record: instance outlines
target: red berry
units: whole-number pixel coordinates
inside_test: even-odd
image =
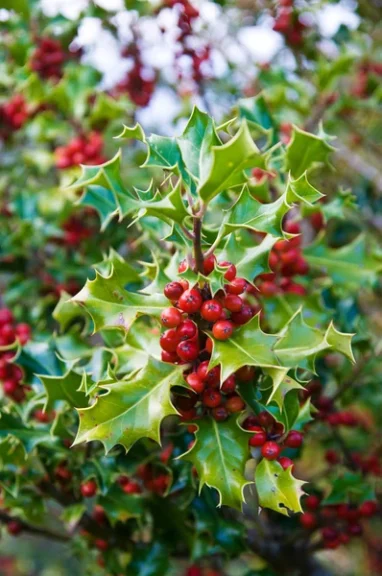
[[[214,408],[220,405],[221,403],[222,397],[219,391],[215,389],[211,388],[208,388],[204,391],[202,401],[204,405],[210,408]]]
[[[245,291],[247,284],[246,280],[243,278],[237,277],[233,279],[231,283],[226,285],[226,291],[230,294],[240,295],[241,294]]]
[[[291,430],[288,435],[284,442],[286,447],[293,448],[298,448],[302,445],[303,439],[303,434],[297,431],[293,430]]]
[[[258,432],[252,436],[249,440],[249,445],[252,447],[260,447],[264,445],[266,443],[267,439],[267,435],[265,431],[261,430],[262,431]]]
[[[360,515],[364,517],[369,517],[374,516],[378,509],[378,505],[376,501],[365,501],[360,505],[359,510]]]
[[[194,339],[197,335],[198,329],[195,323],[191,320],[188,319],[182,322],[181,323],[177,328],[177,332],[179,339],[183,341],[184,340]]]
[[[81,484],[80,489],[82,496],[86,498],[90,498],[94,496],[97,492],[97,485],[95,481],[94,480],[90,480]]]
[[[300,515],[299,519],[300,523],[305,529],[310,530],[314,529],[315,528],[317,524],[317,520],[315,515],[310,512],[307,512]]]
[[[205,382],[208,387],[213,387],[213,388],[218,386],[220,382],[220,366],[216,366],[209,371],[208,369],[209,361],[202,361],[198,367],[197,373],[201,380]]]
[[[164,289],[164,294],[169,300],[174,301],[178,300],[179,298],[182,294],[184,290],[183,286],[178,282],[171,282],[167,284],[166,285]]]
[[[275,422],[275,419],[269,412],[263,411],[258,414],[258,421],[261,426],[265,428],[269,428],[273,426]]]
[[[186,362],[190,362],[194,360],[198,357],[199,353],[199,348],[197,343],[193,341],[187,340],[188,341],[183,341],[178,344],[176,351],[179,357],[182,360]]]
[[[140,486],[137,482],[133,481],[128,481],[127,483],[123,484],[122,489],[126,494],[140,494],[142,491]]]
[[[179,308],[185,312],[191,314],[197,312],[200,308],[202,304],[202,297],[200,293],[197,289],[190,289],[183,292],[179,299],[178,304]]]
[[[214,269],[216,258],[214,255],[211,255],[205,259],[203,263],[203,271],[205,275],[209,275]]]
[[[108,549],[109,545],[107,541],[103,539],[96,539],[94,542],[95,547],[100,550],[102,551],[106,551]]]
[[[98,505],[95,505],[93,511],[92,516],[97,523],[99,524],[103,524],[106,520],[106,514],[102,506]]]
[[[163,362],[172,363],[176,363],[179,359],[178,355],[174,352],[168,352],[164,350],[161,353],[161,359]]]
[[[264,458],[268,460],[275,460],[279,457],[281,450],[280,446],[275,442],[271,441],[267,441],[263,446],[261,450],[261,452]]]
[[[0,311],[0,325],[8,324],[13,322],[13,315],[11,311],[7,308],[1,308]]]
[[[281,456],[278,461],[284,470],[286,470],[289,468],[294,466],[294,465],[293,461],[289,458],[284,456]]]
[[[330,449],[326,451],[325,456],[326,461],[330,464],[336,464],[338,463],[340,459],[338,454],[334,449]]]
[[[213,417],[217,422],[226,420],[229,415],[229,414],[225,406],[221,405],[216,407],[212,409],[212,415]]]
[[[347,544],[350,540],[350,536],[348,534],[344,533],[340,533],[339,536],[339,540],[341,543],[342,544]]]
[[[163,325],[169,328],[174,328],[178,326],[182,321],[182,316],[180,312],[177,308],[171,307],[162,311],[161,317],[161,321]]]
[[[231,312],[238,312],[242,309],[243,305],[243,301],[240,296],[233,294],[228,294],[223,300],[223,306],[228,310]]]
[[[306,497],[305,502],[305,506],[310,510],[316,510],[320,505],[320,499],[318,496],[314,495],[310,495]]]
[[[160,340],[160,344],[161,348],[167,352],[172,353],[176,351],[180,340],[178,332],[174,328],[166,331],[161,335]]]
[[[196,372],[191,372],[186,378],[186,380],[189,385],[195,393],[200,394],[204,391],[205,387],[205,384],[201,379]]]
[[[215,299],[211,299],[206,301],[202,304],[200,312],[202,317],[209,322],[214,322],[220,318],[222,311],[222,307],[220,303]]]
[[[22,529],[22,525],[19,521],[15,520],[11,520],[7,525],[7,529],[8,533],[12,535],[12,536],[16,536],[21,533]]]
[[[185,259],[179,264],[178,268],[178,272],[181,273],[185,272],[187,270],[188,266],[187,262]]]
[[[18,386],[19,386],[17,382],[13,380],[7,380],[3,382],[3,391],[5,395],[10,396],[17,390]]]
[[[232,322],[228,320],[219,320],[213,325],[212,332],[214,337],[218,340],[227,340],[232,335],[234,328],[234,326]]]
[[[225,406],[228,411],[228,412],[233,413],[239,412],[243,410],[245,407],[245,403],[240,396],[236,395],[231,397],[226,401]]]
[[[221,389],[224,393],[229,394],[234,392],[236,388],[236,380],[234,375],[230,375],[223,383]]]
[[[235,324],[239,325],[243,325],[247,323],[254,316],[254,312],[250,305],[243,305],[241,310],[238,312],[233,312],[231,316],[231,319]]]
[[[252,381],[255,375],[255,368],[252,366],[243,366],[243,367],[236,371],[236,376],[243,382],[248,382]]]
[[[206,347],[205,345],[206,351],[210,354],[212,354],[213,346],[213,341],[212,339],[208,337],[206,341]],[[1,379],[1,375],[0,377]]]
[[[236,268],[232,263],[227,261],[224,261],[219,264],[222,267],[228,267],[228,270],[225,272],[224,277],[227,281],[231,282],[236,276]]]
[[[327,526],[328,527],[324,527],[321,532],[324,539],[325,540],[336,540],[337,536],[338,538],[338,534],[337,530],[331,527]]]
[[[275,295],[278,293],[278,289],[277,285],[272,282],[266,281],[265,281],[260,284],[259,289],[260,293],[265,297],[270,297]]]

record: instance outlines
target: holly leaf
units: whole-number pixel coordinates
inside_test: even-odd
[[[118,204],[112,190],[99,185],[88,185],[79,199],[77,203],[78,205],[89,206],[97,212],[100,218],[101,224],[101,231],[104,231],[110,222],[118,212]]]
[[[124,289],[119,282],[118,273],[113,270],[110,275],[106,277],[102,276],[97,271],[95,280],[87,280],[85,286],[72,300],[83,305],[92,318],[94,325],[94,331],[111,328],[124,330],[128,330],[138,317],[146,315],[159,319],[161,312],[168,304],[167,298],[161,294],[154,294],[150,295],[133,293]]]
[[[238,276],[243,277],[250,283],[260,274],[270,271],[268,263],[269,253],[275,243],[277,242],[278,238],[268,234],[258,245],[253,245],[254,241],[253,236],[247,235],[244,230],[237,234],[233,233],[229,236],[219,256],[220,261],[230,261],[235,262]]]
[[[0,419],[0,438],[6,438],[9,436],[14,436],[21,442],[27,453],[29,453],[38,445],[42,443],[47,443],[51,446],[53,441],[48,430],[41,428],[32,428],[25,425],[20,418],[14,416],[8,413],[2,412]]]
[[[127,262],[124,259],[118,252],[111,248],[107,257],[100,263],[93,267],[103,276],[108,276],[113,273],[113,278],[117,281],[120,286],[125,286],[128,284],[141,284],[142,282],[141,278],[138,272]]]
[[[121,444],[128,451],[140,438],[151,438],[160,444],[160,426],[163,419],[167,416],[178,413],[170,400],[170,390],[172,386],[186,386],[183,377],[184,366],[174,366],[151,358],[146,366],[125,380],[109,381],[100,385],[100,389],[107,390],[106,394],[100,395],[91,407],[79,410],[80,426],[74,444],[98,440],[103,444],[107,452],[117,444]]]
[[[324,235],[320,235],[314,243],[304,249],[304,256],[312,268],[316,269],[331,278],[333,284],[345,287],[354,290],[366,286],[373,286],[377,280],[378,274],[382,269],[382,260],[370,253],[366,241],[366,237],[361,234],[353,242],[340,248],[331,248],[326,245]]]
[[[198,429],[196,433],[196,441],[192,446],[190,450],[180,457],[193,463],[198,473],[199,479],[199,492],[205,484],[217,490],[219,495],[219,501],[218,506],[225,505],[241,510],[244,499],[243,492],[246,485],[251,484],[244,476],[245,463],[249,458],[248,433],[241,429],[233,417],[223,422],[218,423],[212,418],[205,417],[196,422]]]
[[[202,112],[196,107],[194,107],[192,114],[186,126],[182,135],[178,140],[178,144],[180,149],[183,160],[187,169],[196,180],[203,180],[207,175],[211,166],[212,158],[212,146],[220,146],[221,142],[216,132],[213,120],[206,114]]]
[[[59,325],[61,331],[65,331],[76,319],[85,318],[88,320],[87,316],[85,312],[81,306],[76,303],[72,301],[72,296],[64,291],[61,291],[60,298],[52,314],[53,317]]]
[[[265,167],[265,161],[259,150],[253,141],[248,128],[246,121],[244,121],[236,135],[224,145],[212,147],[212,162],[208,173],[201,178],[199,186],[199,195],[205,202],[209,201],[222,191],[242,185],[247,181],[247,177],[244,172],[245,169],[257,166],[260,167]]]
[[[82,384],[83,376],[73,371],[70,371],[62,376],[57,376],[37,375],[43,384],[45,388],[47,396],[43,411],[50,411],[56,404],[56,402],[65,401],[70,407],[86,407],[88,404],[88,400],[84,392],[79,390]]]
[[[141,368],[145,366],[149,360],[150,355],[160,359],[161,351],[159,344],[159,335],[158,330],[151,329],[141,321],[138,320],[129,331],[123,344],[113,349],[117,362],[115,368],[118,374],[125,374]]]
[[[142,127],[139,123],[136,123],[133,127],[129,127],[125,125],[123,125],[123,129],[121,133],[117,136],[113,137],[116,139],[133,139],[141,141],[145,143],[146,139],[144,131]]]
[[[270,203],[261,203],[251,195],[247,186],[244,187],[237,201],[229,211],[229,219],[224,223],[226,233],[238,228],[243,228],[276,236],[284,235],[282,228],[282,221],[284,216],[292,207],[294,203],[300,202],[309,206],[324,196],[310,184],[307,179],[306,172],[297,179],[293,180],[290,176],[289,178],[286,190],[283,195],[275,201]]]
[[[272,379],[272,383],[270,387],[270,393],[265,404],[269,404],[274,401],[282,412],[283,410],[286,394],[294,389],[303,389],[302,385],[288,375],[289,367],[282,370],[278,369],[268,368],[263,371]]]
[[[333,505],[346,503],[350,502],[359,504],[365,501],[376,499],[374,490],[368,482],[367,483],[361,473],[347,472],[339,477],[334,479],[332,483],[332,488],[330,493],[325,499],[323,503],[325,505]]]
[[[289,170],[294,178],[298,178],[307,171],[322,165],[328,164],[328,157],[335,148],[328,144],[325,138],[311,134],[294,126],[291,140],[286,149],[285,158],[286,170]]]
[[[114,484],[105,495],[99,498],[99,503],[105,511],[109,520],[114,527],[117,522],[125,522],[131,518],[136,518],[142,515],[144,509],[142,496],[138,495],[129,495],[123,492],[118,485]]]
[[[302,487],[306,482],[298,480],[292,476],[292,466],[285,471],[278,462],[262,459],[256,468],[255,475],[255,483],[259,499],[260,507],[267,508],[288,516],[290,512],[303,512],[300,501],[303,494]]]

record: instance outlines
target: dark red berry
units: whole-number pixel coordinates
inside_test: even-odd
[[[258,421],[261,426],[265,428],[269,428],[273,426],[275,422],[275,419],[269,412],[263,411],[258,414]]]
[[[193,341],[187,340],[188,341],[183,341],[178,344],[176,351],[180,359],[186,362],[190,362],[194,360],[198,357],[199,353],[199,348],[197,343]]]
[[[337,530],[331,527],[327,526],[322,529],[321,533],[324,540],[334,540],[338,537],[338,533]]]
[[[207,388],[204,392],[203,394],[202,401],[204,405],[210,408],[214,408],[220,405],[222,400],[222,397],[219,391],[213,388]]]
[[[218,340],[227,340],[232,335],[234,328],[234,326],[232,322],[228,320],[219,320],[213,325],[212,332],[214,337]]]
[[[297,431],[293,430],[291,430],[288,435],[284,442],[286,447],[293,448],[298,448],[302,445],[303,439],[303,434]]]
[[[366,517],[370,517],[376,514],[376,513],[378,509],[378,505],[376,501],[364,501],[359,507],[359,512],[361,516]]]
[[[143,491],[142,490],[139,484],[135,481],[130,481],[129,479],[129,481],[123,484],[122,489],[126,494],[139,494]]]
[[[214,322],[220,318],[222,311],[222,307],[220,303],[214,299],[210,299],[212,300],[207,300],[202,304],[200,312],[202,317],[209,322]]]
[[[214,269],[215,264],[216,260],[216,258],[213,254],[205,259],[204,258],[203,267],[203,271],[205,275],[209,275]]]
[[[278,461],[284,470],[286,470],[289,468],[294,466],[294,465],[293,461],[289,458],[284,456],[281,456],[278,460]]]
[[[179,308],[185,312],[189,314],[193,314],[199,310],[202,304],[202,297],[200,293],[197,289],[190,289],[183,292],[179,299],[178,304]]]
[[[174,328],[178,326],[182,321],[182,316],[180,312],[177,308],[171,307],[163,310],[161,316],[161,321],[162,325],[167,327],[170,328]]]
[[[171,282],[166,285],[164,289],[164,293],[167,298],[172,301],[177,301],[180,297],[182,294],[184,290],[183,286],[178,282]]]
[[[22,525],[19,521],[15,520],[11,520],[7,525],[7,529],[8,533],[12,535],[12,536],[16,536],[22,532]]]
[[[231,316],[231,320],[236,324],[239,325],[243,325],[247,323],[254,316],[254,312],[250,305],[243,305],[240,311],[238,312],[233,312]]]
[[[94,542],[95,547],[100,550],[102,551],[106,551],[108,549],[109,545],[107,541],[103,539],[96,539]]]
[[[236,380],[234,375],[230,375],[223,383],[221,389],[225,394],[229,394],[234,392],[236,387]]]
[[[248,382],[252,381],[255,375],[255,368],[252,366],[243,366],[243,367],[236,371],[236,376],[243,382]]]
[[[239,412],[243,410],[245,407],[245,403],[240,396],[236,395],[227,399],[225,406],[228,411],[228,412],[233,413]]]
[[[261,450],[261,452],[264,458],[268,460],[275,460],[279,457],[281,450],[280,446],[275,442],[271,441],[267,441],[263,446]]]
[[[310,510],[316,510],[320,505],[320,499],[318,496],[314,495],[310,495],[308,496],[307,496],[304,503],[306,508],[307,508]]]
[[[306,512],[299,517],[300,523],[304,528],[310,530],[314,529],[317,525],[317,520],[315,515],[310,512]]]
[[[219,422],[222,421],[226,420],[229,415],[229,414],[225,406],[221,405],[216,407],[212,409],[212,415],[215,420]]]

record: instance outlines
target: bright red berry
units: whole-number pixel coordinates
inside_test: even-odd
[[[230,375],[223,383],[221,389],[225,394],[229,394],[234,392],[236,388],[236,382],[235,375]]]
[[[204,391],[205,387],[205,384],[201,379],[196,372],[191,372],[186,378],[186,380],[189,385],[195,393],[200,394]]]
[[[179,335],[175,329],[169,329],[162,334],[160,338],[160,344],[161,348],[167,352],[171,353],[176,352],[178,345],[180,341]]]
[[[376,514],[376,513],[378,509],[378,505],[376,501],[364,501],[359,507],[359,512],[361,516],[366,517],[370,517]]]
[[[279,457],[281,450],[280,446],[275,442],[271,441],[267,441],[263,446],[261,450],[261,452],[264,458],[268,460],[275,460]]]
[[[164,294],[169,300],[173,301],[177,301],[180,297],[182,294],[184,290],[183,286],[178,282],[171,282],[167,284],[166,285],[164,289]]]
[[[218,340],[227,340],[232,335],[234,328],[234,326],[232,322],[228,320],[219,320],[213,325],[212,332],[214,337]]]
[[[94,542],[95,547],[100,550],[102,551],[106,551],[108,549],[109,545],[107,541],[103,539],[96,539]]]
[[[220,317],[222,312],[222,306],[215,298],[210,300],[206,300],[202,305],[200,311],[202,318],[209,322],[213,322],[217,321]]]
[[[230,294],[240,295],[241,294],[245,291],[247,284],[246,280],[243,278],[237,277],[232,280],[232,282],[226,285],[226,291]]]
[[[260,447],[264,445],[267,440],[267,435],[265,431],[260,431],[255,434],[249,439],[249,445],[252,447]]]
[[[164,350],[162,350],[161,355],[161,359],[163,362],[172,363],[176,363],[179,359],[178,354],[177,356],[176,352],[168,352]]]
[[[122,490],[127,494],[140,494],[142,491],[140,486],[137,482],[133,481],[129,481],[124,484],[123,483]]]
[[[93,480],[89,480],[89,481],[82,483],[80,487],[80,491],[83,497],[88,498],[90,498],[96,495],[97,491],[97,485],[95,481]]]
[[[170,307],[163,310],[161,316],[161,324],[169,328],[174,328],[178,326],[182,321],[182,315],[178,309],[173,307]]]
[[[287,470],[289,468],[294,466],[294,465],[293,461],[289,458],[284,456],[281,456],[278,460],[283,469],[283,470]]]
[[[228,294],[223,300],[223,306],[228,310],[231,312],[238,312],[242,309],[243,305],[243,301],[240,296],[233,294]]]
[[[179,339],[183,341],[184,340],[194,339],[198,333],[198,329],[195,323],[191,320],[188,319],[182,322],[181,322],[177,328],[177,332]]]
[[[302,514],[299,518],[300,523],[305,529],[310,530],[314,529],[317,525],[317,520],[315,515],[310,512],[305,512],[307,513]]]
[[[199,310],[202,304],[202,297],[200,293],[197,289],[190,289],[183,292],[179,299],[178,304],[179,308],[185,312],[189,314],[193,314]]]
[[[236,268],[232,263],[227,261],[224,261],[219,264],[222,267],[228,267],[228,270],[225,272],[224,277],[227,281],[231,282],[236,276]]]
[[[194,360],[198,357],[199,353],[199,348],[197,343],[193,341],[188,340],[186,341],[181,341],[178,345],[176,349],[177,354],[181,360],[186,362],[190,362]]]
[[[214,269],[215,264],[216,260],[216,257],[212,254],[204,260],[203,265],[203,271],[205,275],[209,275]]]

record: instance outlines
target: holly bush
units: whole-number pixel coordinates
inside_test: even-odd
[[[184,1],[128,4],[127,10],[94,4],[79,9],[77,18],[43,12],[38,2],[1,2],[3,20],[0,111],[2,148],[0,234],[0,370],[1,392],[0,445],[1,524],[5,535],[53,540],[77,559],[78,574],[221,576],[331,575],[365,576],[379,571],[378,517],[381,468],[379,363],[380,341],[380,209],[381,176],[378,170],[381,68],[373,2],[358,2],[355,28],[343,25],[328,41],[317,16],[333,4],[285,1],[258,5]],[[81,27],[92,19],[120,51],[127,73],[110,87],[81,40]],[[230,59],[232,47],[250,23],[253,35],[265,20],[283,45],[268,63],[248,69],[247,54]],[[171,92],[179,105],[170,129],[151,133],[145,114],[161,88]],[[148,65],[149,29],[169,34],[168,21],[174,23],[172,71]],[[35,554],[31,554],[32,572],[8,557],[7,538],[1,563],[14,574],[45,573]],[[213,35],[210,13],[220,16],[227,36]],[[226,54],[225,74],[217,74],[213,62]]]

